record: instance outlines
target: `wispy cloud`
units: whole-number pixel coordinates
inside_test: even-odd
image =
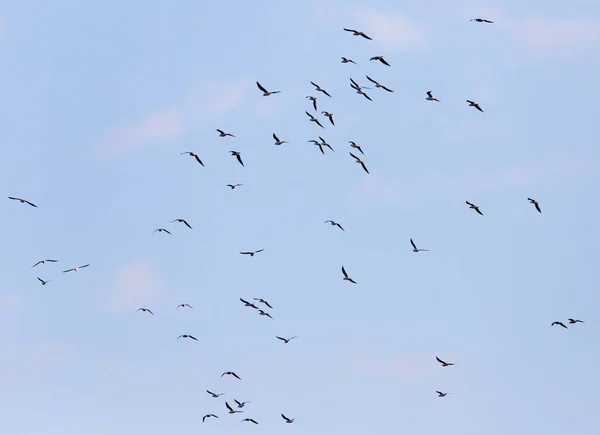
[[[566,51],[600,45],[600,22],[587,20],[552,19],[535,18],[520,21],[511,28],[518,43],[524,44],[527,48],[543,53],[553,53]]]
[[[140,260],[129,263],[117,272],[115,280],[115,291],[110,302],[110,308],[115,311],[129,310],[143,306],[149,302],[155,301],[161,298],[163,294],[163,289],[161,284],[155,277],[149,264],[143,260]]]
[[[413,381],[421,380],[435,374],[438,367],[434,364],[432,357],[428,355],[397,355],[388,359],[376,360],[368,360],[357,362],[357,369],[364,373],[373,375],[398,378],[402,380]]]

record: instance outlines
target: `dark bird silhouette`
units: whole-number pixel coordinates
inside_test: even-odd
[[[244,164],[241,158],[241,153],[237,151],[228,151],[232,154],[231,155],[236,157],[239,163],[243,166],[244,166]]]
[[[317,111],[317,97],[311,96],[307,96],[306,98],[313,102],[312,103],[312,104],[315,111]]]
[[[227,186],[231,188],[232,190],[236,188],[236,187],[243,186],[243,184],[228,184]]]
[[[242,298],[240,298],[240,301],[243,302],[246,307],[251,307],[255,309],[258,309],[258,307],[252,303],[251,303],[247,301]]]
[[[282,91],[268,91],[257,81],[256,83],[258,88],[263,92],[263,96],[269,96],[273,94],[279,93]]]
[[[384,56],[375,56],[371,58],[370,57],[370,61],[376,60],[374,61],[379,61],[383,64],[387,66],[392,66],[382,57]]]
[[[558,325],[566,329],[568,329],[568,327],[563,323],[559,321],[554,321],[551,325],[551,326]]]
[[[365,32],[355,30],[353,29],[344,28],[343,30],[347,31],[348,32],[352,32],[354,36],[361,36],[366,39],[371,40],[373,39],[371,38],[364,33]]]
[[[275,144],[273,145],[281,145],[285,143],[290,143],[286,141],[281,141],[276,135],[274,132],[273,135],[272,135],[275,141]]]
[[[170,222],[173,223],[177,222],[185,224],[189,229],[193,229],[192,228],[186,220],[178,218]]]
[[[348,153],[354,158],[355,158],[356,162],[357,163],[361,164],[362,167],[367,174],[369,174],[369,172],[364,163],[362,160],[353,154],[352,153]]]
[[[351,147],[357,149],[360,153],[364,155],[364,153],[359,145],[357,144],[353,141],[349,141]]]
[[[226,401],[226,406],[229,412],[229,414],[242,413],[243,411],[234,410]]]
[[[526,198],[531,202],[529,203],[533,204],[539,213],[542,213],[541,209],[538,202],[535,200],[531,198]]]
[[[320,121],[308,112],[306,110],[305,112],[309,117],[311,122],[314,122],[322,128],[324,128],[322,124],[319,122]]]
[[[350,79],[351,83],[350,86],[357,91],[355,92],[363,96],[370,101],[372,101],[372,99],[362,90],[365,89],[371,89],[367,87],[359,86],[351,77]]]
[[[319,138],[321,141],[321,145],[324,146],[328,147],[330,150],[335,151],[330,144],[327,143],[323,138],[319,136]]]
[[[273,308],[269,303],[269,302],[261,298],[255,298],[253,299],[267,306],[268,308],[273,309]]]
[[[366,78],[371,82],[374,83],[376,88],[380,88],[385,90],[389,92],[394,92],[394,91],[388,88],[374,80],[367,75],[366,74]]]
[[[438,395],[438,397],[444,397],[450,393],[444,393],[440,391],[436,391],[436,392]]]
[[[39,261],[32,266],[32,268],[35,267],[40,264],[45,264],[46,262],[50,262],[54,263],[59,261],[57,260],[47,259],[49,260],[43,260]]]
[[[335,126],[335,124],[333,118],[333,114],[329,112],[325,111],[322,111],[321,113],[328,118],[332,125]]]
[[[179,304],[176,308],[176,309],[183,308],[187,308],[185,307],[192,309],[194,308],[190,305],[186,303],[183,303]]]
[[[37,205],[34,204],[27,200],[21,198],[13,197],[9,197],[11,196],[7,197],[12,200],[20,201],[20,203],[25,203],[33,207],[37,208]]]
[[[37,279],[42,283],[40,284],[45,285],[49,283],[50,282],[51,282],[50,280],[46,281],[42,280],[41,278],[37,277]]]
[[[495,22],[486,19],[480,18],[475,18],[470,20],[470,21],[474,21],[480,23],[493,23]]]
[[[357,64],[356,62],[350,59],[343,57],[340,58],[342,59],[341,63],[350,63]]]
[[[247,404],[252,402],[249,401],[243,402],[237,401],[235,398],[234,400],[236,403],[238,407],[238,408],[242,408]]]
[[[484,214],[480,211],[479,207],[467,201],[466,200],[466,204],[470,206],[469,207],[470,209],[474,209],[478,214],[482,215]]]
[[[287,339],[279,336],[275,336],[280,340],[282,340],[285,344],[290,343],[288,342],[292,340],[293,339],[298,337],[296,336],[294,336]]]
[[[164,232],[170,235],[173,235],[169,231],[163,228],[159,228],[155,230],[154,229],[153,234],[157,232]]]
[[[442,366],[443,367],[453,366],[455,364],[453,363],[448,363],[442,360],[438,357],[436,355],[436,359]]]
[[[255,424],[257,425],[260,424],[253,419],[251,418],[246,418],[241,421],[242,422],[250,422]]]
[[[233,134],[227,133],[220,129],[216,129],[216,130],[219,134],[220,137],[225,137],[229,136],[232,137],[236,137]]]
[[[310,83],[315,87],[316,91],[324,93],[326,95],[331,98],[331,96],[326,90],[322,88],[318,85],[315,83],[311,81]]]
[[[313,143],[316,147],[317,145],[322,154],[325,154],[323,149],[323,145],[322,143],[318,141],[313,139],[306,142]]]
[[[432,96],[432,91],[427,91],[427,95],[426,100],[433,101],[441,102],[438,99]]]
[[[428,251],[430,251],[427,249],[421,249],[417,248],[417,247],[414,242],[412,238],[411,237],[410,242],[413,248],[413,252]]]
[[[203,417],[202,422],[204,423],[206,419],[211,417],[218,418],[220,418],[217,415],[213,414],[208,414]]]
[[[484,112],[478,104],[470,100],[466,100],[467,103],[469,103],[469,107],[474,107],[478,110],[483,113]]]
[[[198,339],[191,335],[187,334],[183,334],[178,337],[178,339],[181,338],[187,338],[191,339],[195,341],[198,341]]]
[[[137,312],[140,311],[150,313],[151,315],[155,315],[154,314],[150,309],[144,308],[139,308],[135,311]]]
[[[283,414],[281,414],[282,418],[284,419],[286,423],[293,423],[297,417],[295,418],[289,418],[287,417]]]
[[[205,166],[198,156],[198,155],[193,152],[184,152],[179,154],[183,155],[185,154],[195,158],[198,163],[204,167]]]
[[[330,225],[339,227],[342,231],[345,231],[343,227],[338,223],[334,221],[330,220],[326,220],[328,221],[325,221],[325,223],[330,223]]]
[[[241,379],[235,372],[231,371],[227,371],[223,373],[221,377],[223,377],[225,375],[229,375],[234,377],[238,379],[238,380],[242,380]]]
[[[86,265],[79,266],[75,268],[68,269],[63,271],[63,273],[66,273],[72,271],[78,272],[79,270],[80,269],[88,267],[91,264],[84,264]]]
[[[344,276],[343,279],[344,281],[348,281],[353,283],[356,284],[356,282],[351,278],[349,276],[345,270],[344,266],[342,266],[342,272]]]
[[[266,316],[272,319],[274,318],[268,313],[261,309],[259,309],[259,315],[264,316]]]
[[[256,254],[261,252],[265,250],[263,249],[261,249],[256,251],[240,252],[240,254],[245,255],[250,255],[252,257]]]
[[[225,393],[215,393],[208,390],[205,391],[213,397],[213,398],[217,398],[223,395],[225,395]]]
[[[586,323],[584,321],[580,320],[572,319],[570,318],[568,319],[570,324],[582,323]]]

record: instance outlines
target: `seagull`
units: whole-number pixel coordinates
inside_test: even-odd
[[[380,62],[387,66],[392,66],[382,57],[384,56],[375,56],[369,59],[372,61],[375,60],[381,61]]]
[[[192,229],[192,228],[186,220],[178,218],[170,222],[172,223],[176,222],[183,223],[190,229]]]
[[[287,339],[282,337],[277,336],[275,337],[281,340],[286,344],[290,341],[295,338],[297,338],[297,336],[294,336]]]
[[[193,309],[194,308],[190,305],[186,303],[183,303],[179,304],[176,308],[176,309],[188,307],[187,308]]]
[[[355,284],[357,283],[351,278],[350,278],[345,270],[344,266],[342,266],[342,272],[344,276],[343,280],[351,282]]]
[[[374,83],[376,88],[381,88],[389,92],[394,92],[394,91],[382,85],[368,76],[367,74],[366,77],[370,82]]]
[[[312,115],[306,111],[305,112],[309,117],[311,122],[314,122],[321,127],[324,128],[321,124],[318,119],[317,119]]]
[[[311,101],[312,101],[313,106],[315,111],[317,111],[317,97],[311,96],[310,96],[305,97]]]
[[[436,360],[440,363],[441,363],[443,367],[451,366],[455,364],[453,363],[449,363],[445,362],[438,357],[436,355]]]
[[[373,39],[371,38],[361,31],[359,31],[352,29],[344,28],[343,30],[347,31],[348,32],[352,32],[354,36],[361,36],[366,39],[371,40]]]
[[[526,198],[531,202],[529,203],[534,204],[535,207],[539,213],[542,213],[539,204],[536,200],[531,198]]]
[[[198,156],[198,155],[193,152],[184,152],[179,154],[183,155],[185,154],[195,158],[198,163],[204,167],[205,166]]]
[[[242,422],[251,422],[257,425],[260,424],[253,419],[251,418],[246,418],[241,421]]]
[[[324,146],[328,147],[330,150],[335,151],[331,146],[331,145],[326,142],[323,138],[319,136],[319,138],[321,141],[321,145]]]
[[[495,22],[486,19],[480,18],[475,18],[470,20],[470,21],[474,21],[480,23],[493,23]]]
[[[228,372],[224,372],[221,377],[223,377],[225,375],[229,375],[234,377],[238,379],[238,380],[242,380],[241,379],[235,372],[231,371],[226,371]]]
[[[72,271],[78,272],[80,268],[81,269],[89,266],[91,264],[87,264],[75,268],[67,269],[69,270],[64,270],[63,273],[66,273]]]
[[[151,315],[155,315],[154,314],[150,309],[144,308],[139,308],[135,311],[137,312],[138,311],[147,312],[151,314]]]
[[[263,310],[261,309],[259,309],[259,315],[264,316],[266,316],[272,319],[273,319],[271,315]]]
[[[322,154],[325,154],[323,148],[323,144],[320,142],[313,139],[306,142],[312,143],[317,146],[318,146]]]
[[[243,184],[228,184],[227,186],[231,188],[232,190],[236,188],[236,187],[243,186]]]
[[[249,401],[243,402],[237,401],[235,398],[234,400],[236,403],[238,407],[238,408],[242,408],[247,404],[252,402]]]
[[[483,113],[484,112],[478,104],[470,100],[467,100],[465,101],[470,104],[468,105],[474,107],[478,110]]]
[[[272,92],[267,91],[258,81],[256,83],[259,89],[263,92],[263,96],[265,96],[265,97],[273,94],[280,93],[280,91],[270,91]]]
[[[338,227],[343,231],[345,231],[343,227],[338,223],[332,220],[329,220],[325,221],[325,223],[329,223],[333,226],[337,226]]]
[[[265,250],[263,249],[259,249],[261,250],[245,252],[240,252],[240,254],[245,255],[250,255],[252,257],[256,254],[261,252]]]
[[[466,200],[466,204],[470,205],[469,206],[469,208],[474,209],[478,214],[482,215],[484,214],[480,211],[479,207],[467,201]]]
[[[364,163],[362,160],[353,154],[351,153],[349,153],[352,157],[356,159],[356,162],[354,163],[360,163],[363,168],[368,175],[369,173],[369,172]]]
[[[229,410],[229,414],[242,413],[243,411],[234,410],[227,402],[225,403],[228,410]]]
[[[371,101],[373,100],[361,89],[369,89],[371,88],[363,87],[359,86],[352,78],[350,78],[351,82],[352,82],[350,86],[354,89],[355,89],[358,94],[362,95],[367,99]]]
[[[208,390],[205,391],[213,397],[213,398],[217,398],[223,395],[225,395],[225,393],[215,393]]]
[[[205,419],[208,418],[212,417],[216,418],[220,418],[217,415],[213,414],[208,414],[203,417],[202,421],[204,424]]]
[[[291,418],[291,419],[287,417],[283,414],[281,414],[282,418],[284,419],[286,423],[293,423],[297,417],[295,418]]]
[[[275,141],[276,141],[274,145],[281,145],[285,143],[290,143],[286,141],[281,141],[276,135],[274,132],[273,135],[272,135]]]
[[[582,323],[586,323],[585,322],[581,320],[571,319],[572,318],[568,319],[570,324]]]
[[[333,114],[329,112],[325,111],[322,111],[321,113],[328,118],[332,125],[335,126],[335,124],[333,118]]]
[[[438,397],[444,397],[450,393],[444,393],[440,391],[436,391],[436,392],[438,395]]]
[[[438,99],[432,96],[432,91],[427,91],[427,95],[426,100],[433,101],[441,102]]]
[[[258,309],[258,307],[252,303],[251,303],[247,301],[242,298],[240,298],[240,302],[241,301],[246,305],[244,306],[251,307],[257,309]]]
[[[356,149],[364,155],[364,153],[359,145],[357,144],[353,141],[349,141],[351,147]]]
[[[315,87],[316,91],[324,93],[326,95],[331,98],[331,95],[325,90],[318,85],[311,81],[310,83]]]
[[[255,298],[253,299],[261,303],[262,303],[268,307],[268,308],[273,309],[273,308],[269,303],[269,302],[261,298]]]
[[[355,64],[357,63],[352,60],[344,57],[341,57],[342,60],[341,63],[351,63]]]
[[[163,228],[159,228],[155,230],[154,230],[153,234],[157,232],[164,232],[170,235],[173,235],[169,231]]]
[[[417,248],[412,238],[410,240],[411,244],[413,247],[413,252],[428,251],[430,250],[426,249],[421,249]]]
[[[9,199],[14,200],[20,201],[22,203],[26,203],[33,207],[37,208],[37,206],[29,201],[24,199],[13,197],[8,197]]]
[[[178,340],[180,338],[188,338],[193,340],[198,341],[198,339],[191,335],[185,334],[178,336]]]
[[[237,151],[228,151],[232,154],[231,155],[236,157],[239,163],[243,166],[244,166],[244,164],[241,158],[241,153]]]
[[[218,129],[215,130],[219,133],[220,138],[221,137],[228,137],[226,136],[236,137],[233,134],[227,133],[222,130]]]
[[[36,278],[43,284],[41,285],[45,285],[51,281],[49,280],[50,281],[45,281],[38,277]]]
[[[40,264],[45,264],[47,262],[58,262],[58,260],[55,260],[50,259],[46,260],[43,260],[39,261],[32,266],[32,268],[35,267]]]
[[[552,323],[551,326],[558,325],[566,329],[568,329],[568,327],[563,323],[559,321],[556,321]]]

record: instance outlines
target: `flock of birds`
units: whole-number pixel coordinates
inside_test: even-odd
[[[274,319],[267,309],[273,310],[272,305],[266,300],[262,298],[253,298],[254,302],[239,298],[245,307],[253,308],[260,315]],[[235,408],[226,400],[224,405],[228,413],[232,415],[244,412],[243,409],[252,402],[233,399],[235,403]],[[363,90],[372,88],[359,85],[354,79],[350,78],[350,87],[371,102],[371,97]],[[318,147],[320,152],[325,154],[325,148],[334,149],[319,135],[319,140],[313,139],[307,141]],[[256,85],[265,98],[282,92],[277,90],[270,91],[257,81]],[[367,75],[367,80],[377,88],[391,93],[395,92]],[[317,116],[305,110],[310,122],[321,128],[325,128]],[[205,164],[194,151],[188,151],[180,154],[190,156],[204,168]],[[342,29],[367,40],[373,39],[361,31],[348,28]],[[332,98],[326,89],[311,81],[314,91]],[[35,204],[23,198],[9,196],[8,199],[37,208]],[[319,113],[324,116],[332,126],[336,126],[333,114],[325,110]],[[369,171],[363,160],[353,153],[349,153],[368,175]],[[314,111],[318,114],[317,97],[310,95],[306,97],[310,102]],[[342,280],[357,284],[342,265]],[[231,150],[230,153],[240,165],[245,166],[239,151]],[[63,273],[78,272],[91,264],[86,264],[64,270]],[[241,251],[240,254],[252,257],[264,251],[264,248],[253,251]],[[381,55],[371,57],[370,61],[377,61],[386,66],[391,66]],[[241,381],[241,377],[233,371],[224,371],[220,377],[229,376]],[[57,263],[57,259],[45,259],[35,263],[32,268],[49,263]],[[362,147],[353,141],[349,141],[350,147],[365,156]],[[281,139],[273,132],[274,145],[279,146],[290,142]],[[430,251],[418,247],[411,237],[410,242],[414,253]],[[469,106],[474,108],[480,112],[484,112],[478,103],[471,100],[466,100]],[[526,198],[540,214],[542,212],[540,205],[535,199]],[[193,230],[192,226],[184,219],[178,218],[170,222],[184,224],[188,229]],[[468,207],[483,216],[480,207],[466,200]],[[220,129],[215,129],[221,138],[237,136]],[[451,367],[455,363],[447,362],[436,356],[436,361],[443,367]],[[284,422],[289,424],[294,423],[297,418],[290,418],[281,412],[281,417]],[[341,224],[333,220],[328,220],[324,222],[345,231]],[[201,418],[203,423],[208,419],[220,417],[214,413],[208,413]],[[426,100],[440,102],[430,91],[426,91]],[[280,336],[275,337],[286,345],[297,336],[287,338]],[[182,334],[177,339],[199,340],[191,334]],[[153,311],[146,307],[140,307],[135,311],[154,315]],[[213,398],[218,399],[226,393],[215,393],[207,389],[206,392]],[[567,325],[561,321],[553,321],[550,326],[560,326],[568,330]],[[493,24],[493,21],[481,18],[475,18],[470,21]],[[165,228],[156,228],[153,233],[164,233],[171,235],[170,231]],[[182,302],[175,308],[194,309],[191,305]],[[259,424],[254,418],[244,418],[240,422]],[[567,322],[571,325],[584,322],[578,319],[569,318]],[[342,63],[348,63],[357,64],[354,60],[342,56]],[[37,277],[41,285],[45,286],[52,281]],[[436,391],[438,397],[445,397],[451,393]],[[232,190],[244,184],[226,184]],[[258,303],[265,308],[259,308]]]

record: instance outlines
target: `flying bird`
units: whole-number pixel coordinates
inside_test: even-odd
[[[81,269],[89,266],[91,264],[87,264],[74,268],[68,269],[63,271],[63,273],[66,273],[72,271],[78,272],[80,268]]]
[[[337,226],[338,227],[343,231],[345,231],[343,227],[338,223],[332,220],[329,220],[325,221],[325,223],[329,223],[333,226]]]
[[[314,122],[322,128],[324,128],[317,118],[316,118],[312,115],[306,111],[305,112],[309,117],[311,122]]]
[[[32,266],[32,268],[35,267],[40,264],[45,264],[46,262],[50,262],[55,263],[53,262],[58,262],[58,260],[47,259],[49,260],[43,260],[39,261]]]
[[[260,424],[253,419],[251,418],[246,418],[241,421],[242,422],[250,422],[255,424],[257,425]]]
[[[531,202],[529,203],[533,204],[539,213],[542,213],[539,204],[536,200],[531,198],[526,198]]]
[[[154,314],[150,309],[144,308],[139,308],[135,311],[137,312],[140,311],[150,313],[151,315],[155,315]]]
[[[570,324],[582,323],[586,323],[584,321],[580,320],[572,319],[570,318],[568,319]]]
[[[359,145],[357,144],[353,141],[349,141],[351,147],[357,149],[360,153],[364,155],[364,153]]]
[[[291,419],[287,417],[283,414],[281,414],[282,418],[284,419],[286,423],[293,423],[297,417],[295,418],[291,418]]]
[[[285,143],[290,143],[286,141],[281,141],[276,135],[274,132],[273,135],[272,135],[275,141],[276,141],[274,145],[281,145]]]
[[[324,93],[326,95],[331,98],[331,96],[326,90],[322,88],[318,85],[315,83],[311,81],[310,83],[315,87],[316,91]]]
[[[323,145],[322,143],[318,141],[313,139],[306,142],[312,143],[317,146],[318,146],[322,154],[325,154],[323,149]]]
[[[178,339],[181,338],[188,338],[193,340],[198,341],[198,339],[191,335],[187,334],[183,334],[178,337]]]
[[[219,134],[220,137],[225,137],[229,136],[232,137],[236,137],[233,134],[227,133],[220,129],[216,129],[216,130]]]
[[[269,302],[261,298],[255,298],[253,299],[261,303],[262,303],[268,307],[268,308],[273,309],[273,308],[269,303]]]
[[[469,103],[469,107],[474,107],[478,110],[483,113],[484,112],[478,104],[470,100],[466,100],[467,103]]]
[[[348,153],[354,158],[355,158],[356,162],[354,163],[358,163],[361,164],[362,168],[364,169],[367,174],[369,174],[369,172],[364,163],[362,160],[353,154],[352,153]]]
[[[312,103],[312,104],[315,111],[317,111],[317,97],[311,96],[307,96],[306,98],[313,102]]]
[[[243,186],[243,184],[228,184],[227,186],[231,188],[232,190],[236,188],[236,187]]]
[[[563,323],[559,321],[554,321],[551,325],[551,326],[558,325],[566,329],[568,329],[568,327]]]
[[[179,154],[183,155],[185,154],[195,158],[198,163],[204,167],[205,166],[198,156],[198,155],[193,152],[184,152]]]
[[[256,251],[240,252],[240,254],[245,255],[250,255],[252,257],[256,254],[261,252],[265,250],[263,249],[261,249]]]
[[[186,303],[183,303],[179,304],[176,308],[176,309],[188,307],[187,308],[193,309],[194,308],[190,305]]]
[[[269,96],[273,94],[280,93],[280,91],[268,91],[257,81],[256,83],[258,88],[263,92],[263,96]]]
[[[229,414],[242,413],[243,411],[234,410],[227,402],[225,403],[228,410],[229,410]]]
[[[442,360],[438,357],[436,355],[436,359],[440,364],[441,362],[442,367],[452,366],[455,364],[453,363],[448,363]]]
[[[293,339],[298,337],[296,336],[294,336],[287,339],[282,337],[277,336],[275,337],[279,339],[280,340],[282,340],[285,344],[290,343],[288,342],[292,340]]]
[[[343,280],[351,282],[355,284],[357,283],[351,278],[350,278],[345,270],[344,266],[342,266],[342,272],[344,276]]]
[[[484,214],[480,211],[479,207],[467,201],[466,200],[466,204],[468,204],[470,209],[474,209],[478,214],[482,215]]]
[[[327,143],[323,138],[319,136],[319,138],[321,141],[321,145],[324,146],[328,147],[330,150],[335,151],[330,144]]]
[[[480,23],[493,23],[495,22],[486,19],[480,18],[475,18],[470,20],[470,21],[474,21]]]
[[[213,414],[208,414],[204,416],[202,420],[203,424],[205,421],[205,419],[212,417],[216,418],[220,418],[217,415]]]
[[[350,86],[357,91],[355,92],[363,96],[370,101],[372,101],[372,99],[362,90],[365,89],[371,89],[367,87],[359,86],[351,77],[350,79],[351,83]]]
[[[268,313],[261,309],[259,309],[259,315],[264,316],[266,316],[272,319],[274,318]]]
[[[352,32],[354,36],[361,36],[366,39],[371,40],[373,39],[371,38],[361,31],[359,31],[352,29],[344,28],[343,30],[347,31],[348,32]]]
[[[21,202],[22,203],[26,203],[33,207],[37,208],[37,205],[34,204],[27,200],[21,198],[13,197],[9,197],[11,196],[7,197],[12,200],[16,200]]]
[[[439,102],[441,101],[434,97],[433,98],[432,91],[428,91],[426,92],[428,96],[427,95],[426,100],[432,101],[436,101]]]
[[[242,408],[247,404],[252,402],[249,401],[243,402],[237,401],[235,398],[234,400],[236,403],[238,407],[238,408]]]
[[[41,278],[37,277],[37,279],[42,283],[40,284],[45,285],[50,282],[50,280],[46,281],[42,280]]]
[[[385,90],[389,92],[394,92],[394,91],[382,85],[368,76],[367,74],[366,77],[370,82],[374,83],[376,88],[380,88]]]
[[[238,379],[238,380],[242,380],[241,379],[235,372],[231,371],[227,371],[223,373],[221,377],[223,377],[225,375],[229,375],[234,377]]]
[[[335,124],[333,118],[333,114],[329,112],[325,111],[322,111],[321,113],[328,118],[332,125],[335,126]]]
[[[413,252],[428,251],[430,251],[427,249],[421,249],[417,248],[417,247],[414,242],[412,238],[411,237],[410,242],[413,247]]]
[[[225,395],[225,393],[215,393],[208,390],[205,391],[213,397],[213,398],[217,398],[223,395]]]
[[[340,58],[342,59],[341,63],[351,63],[356,64],[356,62],[350,59],[343,57]]]
[[[189,229],[193,229],[192,228],[186,220],[178,218],[170,222],[173,223],[178,222],[180,223],[184,223]]]
[[[379,61],[383,64],[387,66],[392,66],[382,57],[384,56],[375,56],[371,58],[370,57],[370,61],[376,60],[374,61]]]
[[[154,230],[153,234],[157,232],[164,232],[170,235],[173,235],[169,231],[163,228],[159,228],[155,230]]]
[[[258,307],[252,303],[251,303],[247,301],[242,298],[240,298],[240,301],[244,303],[246,305],[244,306],[251,307],[257,309],[258,309]]]
[[[239,163],[243,166],[244,166],[244,164],[241,158],[241,153],[237,151],[228,151],[232,154],[231,155],[236,157]]]
[[[444,393],[440,391],[436,391],[436,392],[438,395],[438,397],[444,397],[450,393]]]

